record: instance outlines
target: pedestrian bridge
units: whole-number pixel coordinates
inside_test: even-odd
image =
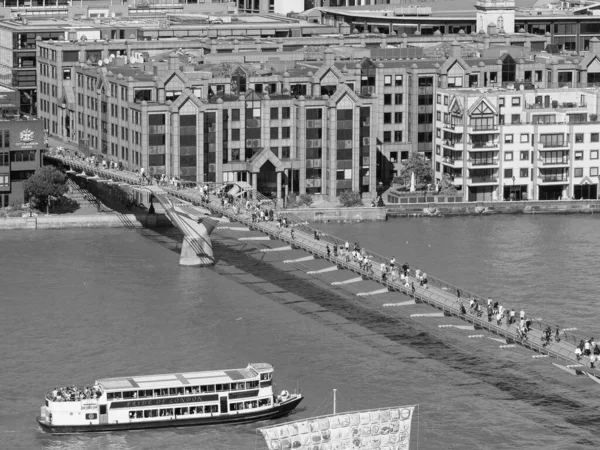
[[[99,182],[117,183],[151,194],[161,204],[169,218],[185,234],[180,262],[183,265],[210,266],[215,262],[210,235],[216,229],[224,235],[271,256],[337,288],[343,289],[365,300],[380,299],[382,308],[390,312],[398,308],[413,308],[418,304],[427,304],[436,309],[437,313],[423,312],[410,315],[416,320],[438,320],[440,330],[460,330],[471,333],[468,338],[481,338],[485,336],[474,331],[487,331],[503,344],[499,346],[505,352],[517,346],[528,348],[535,352],[534,358],[553,357],[567,363],[554,365],[572,374],[587,375],[600,384],[600,372],[592,368],[588,356],[578,360],[575,355],[575,345],[586,336],[576,333],[576,328],[563,329],[560,342],[543,343],[543,330],[550,324],[534,318],[533,327],[526,340],[522,340],[518,334],[516,324],[508,324],[504,320],[500,325],[484,316],[462,312],[457,296],[457,287],[429,275],[428,288],[420,287],[415,278],[409,279],[415,286],[414,290],[397,280],[384,277],[379,268],[379,263],[388,262],[385,257],[370,252],[374,270],[366,272],[353,260],[336,256],[327,249],[345,244],[340,238],[323,234],[318,240],[315,236],[315,229],[297,219],[292,213],[283,210],[279,213],[292,225],[288,228],[280,228],[275,221],[255,222],[244,208],[237,212],[223,205],[214,194],[205,199],[199,190],[190,188],[176,189],[170,186],[145,185],[136,173],[94,167],[84,161],[55,154],[46,154],[47,159],[61,163],[81,176]],[[465,304],[473,297],[483,304],[484,298],[460,288]],[[242,185],[236,193],[258,198],[259,194]]]

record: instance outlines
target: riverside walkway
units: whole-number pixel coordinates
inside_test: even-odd
[[[388,262],[386,258],[367,251],[373,262],[373,271],[367,271],[360,268],[358,264],[341,256],[335,257],[332,251],[328,256],[326,246],[343,245],[344,241],[334,236],[322,234],[318,241],[314,236],[315,229],[300,221],[289,211],[281,210],[277,212],[290,223],[290,228],[279,228],[276,222],[254,222],[249,211],[236,212],[231,208],[221,206],[220,199],[213,195],[206,202],[198,190],[190,188],[176,189],[170,186],[163,186],[159,188],[174,197],[198,206],[197,215],[206,215],[206,209],[216,214],[215,225],[217,232],[267,253],[285,263],[292,265],[308,274],[360,297],[371,298],[381,295],[391,300],[382,306],[390,308],[403,307],[418,303],[427,304],[441,311],[442,316],[452,316],[469,324],[462,329],[486,330],[504,339],[507,345],[521,345],[534,351],[540,356],[554,357],[570,364],[560,367],[572,373],[581,374],[583,369],[597,381],[596,370],[591,368],[590,359],[584,356],[578,361],[574,351],[580,339],[587,339],[570,331],[568,335],[563,331],[560,342],[553,341],[547,344],[542,341],[542,332],[548,324],[535,320],[526,340],[522,340],[517,333],[517,324],[496,324],[495,320],[489,322],[486,316],[479,317],[475,314],[462,313],[457,297],[458,288],[441,280],[428,276],[428,288],[421,287],[413,276],[408,280],[416,286],[414,292],[402,282],[384,278],[378,267],[381,262]],[[150,189],[136,173],[114,170],[94,166],[80,159],[50,153],[47,158],[62,162],[73,169],[82,171],[92,179],[111,180],[128,184],[140,189]],[[483,298],[460,288],[465,304],[473,297],[483,303]],[[308,256],[288,255],[295,250],[303,250]],[[365,290],[365,281],[371,281],[369,290]],[[350,278],[338,275],[343,272],[349,273]],[[401,297],[390,295],[395,293],[405,294]],[[321,262],[315,266],[315,259]],[[434,316],[435,313],[420,316]],[[455,325],[441,325],[446,326],[462,327]],[[223,221],[224,216],[230,223]]]

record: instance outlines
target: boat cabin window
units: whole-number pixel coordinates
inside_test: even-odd
[[[166,409],[160,409],[160,412],[159,416],[162,417],[169,417],[174,415],[174,411],[172,408],[168,408]]]
[[[153,396],[153,390],[140,390],[138,394],[139,396],[139,398],[152,398]]]
[[[262,373],[260,376],[260,380],[269,380],[271,378],[272,374],[273,373]]]
[[[270,406],[271,404],[271,398],[264,398],[266,399],[262,399],[258,400],[258,405],[259,407]]]
[[[152,410],[145,410],[144,413],[144,418],[149,418],[158,417],[158,410],[156,409]]]
[[[135,418],[143,418],[143,411],[135,411]]]
[[[214,413],[218,412],[218,405],[206,405],[204,408],[204,413]]]
[[[93,420],[97,419],[97,414],[95,413],[89,413],[85,415],[87,421],[88,420]]]
[[[207,386],[201,386],[201,391],[202,393],[211,392],[215,392],[215,385],[209,385]]]
[[[123,398],[126,399],[131,399],[138,398],[138,394],[137,391],[127,391],[123,392]]]
[[[202,414],[203,412],[203,407],[201,406],[197,406],[195,407],[190,407],[189,410],[190,415],[198,414]]]
[[[253,380],[255,381],[250,381],[246,383],[246,389],[258,388],[259,382],[258,380]]]
[[[121,400],[122,398],[122,393],[120,392],[114,392],[112,393],[107,393],[107,400]]]
[[[252,409],[257,407],[257,401],[255,400],[253,401],[248,401],[244,402],[244,409]]]
[[[182,408],[176,408],[175,411],[175,415],[177,416],[184,415],[188,415],[188,408],[186,407]]]
[[[245,383],[243,382],[239,382],[237,383],[231,383],[231,389],[232,391],[239,390],[244,390],[245,388]]]
[[[228,383],[224,384],[217,384],[216,387],[216,391],[219,392],[225,392],[230,390],[230,384]]]
[[[172,396],[179,395],[183,395],[184,393],[184,388],[182,387],[178,387],[180,388],[170,388],[169,391],[169,395]]]

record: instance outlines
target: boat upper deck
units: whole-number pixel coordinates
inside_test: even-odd
[[[210,371],[190,372],[167,374],[148,375],[127,377],[118,377],[98,379],[96,383],[108,391],[114,390],[133,389],[139,388],[143,389],[184,387],[194,385],[206,385],[227,383],[249,379],[256,377],[261,373],[274,370],[270,364],[262,363],[256,364],[249,364],[247,368],[226,370]]]

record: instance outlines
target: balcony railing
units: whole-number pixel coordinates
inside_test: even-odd
[[[556,148],[560,148],[569,147],[569,143],[567,142],[560,142],[544,143],[540,142],[539,145],[540,149]]]
[[[568,182],[568,176],[566,175],[543,175],[539,177],[542,181],[543,182]]]
[[[499,161],[496,157],[495,159],[469,159],[468,162],[470,165],[475,166],[499,165]]]
[[[541,165],[569,165],[570,163],[569,159],[568,158],[564,158],[562,159],[542,159],[538,160],[543,164]]]
[[[445,146],[453,148],[455,148],[457,145],[460,146],[464,143],[461,141],[454,141],[444,140],[442,144]]]
[[[480,125],[471,125],[470,128],[474,131],[491,131],[498,130],[498,128],[499,128],[497,124],[482,124]]]
[[[485,148],[483,149],[488,149],[498,148],[498,143],[490,142],[474,142],[476,143],[471,143],[471,147],[474,149]]]
[[[473,176],[468,178],[471,182],[473,184],[494,183],[498,183],[498,180],[497,176]]]
[[[586,108],[588,104],[584,103],[566,102],[560,103],[556,101],[551,102],[553,103],[547,105],[540,103],[526,104],[525,109],[563,109],[582,108]]]

